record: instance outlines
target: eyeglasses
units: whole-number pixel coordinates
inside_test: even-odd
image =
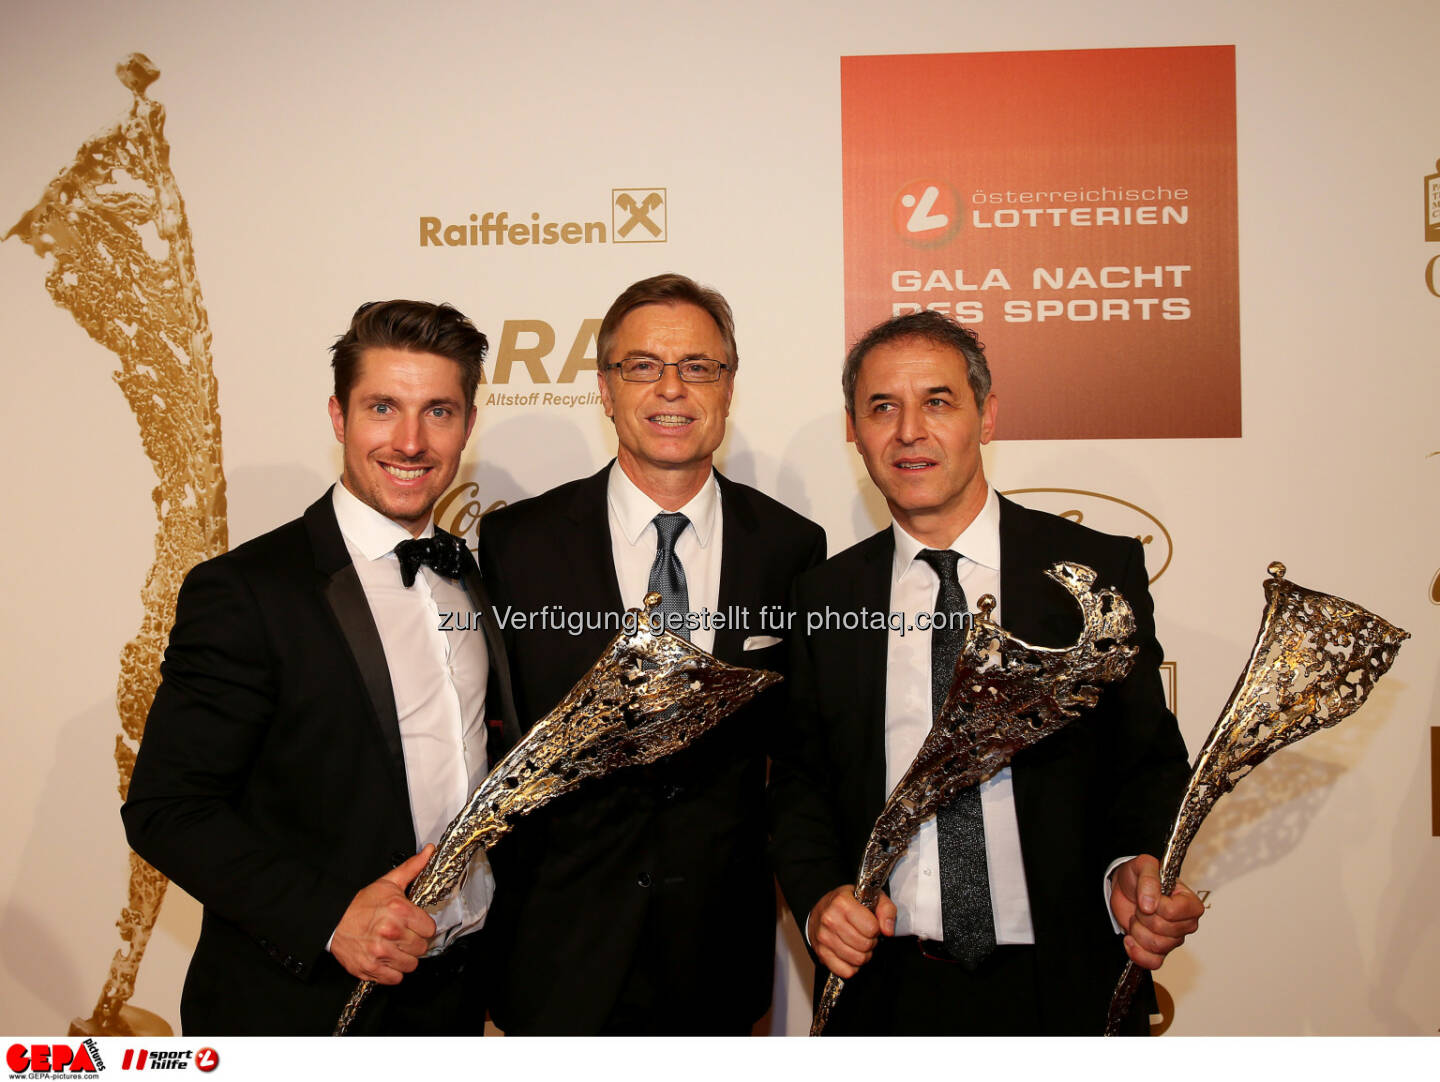
[[[732,365],[706,357],[687,358],[679,362],[662,362],[651,357],[637,356],[627,358],[608,367],[612,370],[619,370],[622,380],[629,382],[646,383],[658,382],[662,377],[664,368],[675,367],[680,381],[687,383],[712,383],[718,381],[722,372],[730,370]]]

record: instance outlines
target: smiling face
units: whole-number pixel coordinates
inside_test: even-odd
[[[361,501],[418,535],[430,520],[431,509],[453,480],[476,416],[475,408],[465,400],[459,364],[441,355],[373,347],[364,352],[344,410],[333,395],[328,404],[336,438],[344,447],[343,485]]]
[[[675,367],[665,367],[658,383],[626,383],[615,369],[599,372],[599,391],[606,414],[615,422],[619,445],[617,456],[620,466],[637,486],[665,506],[687,491],[692,496],[710,474],[712,455],[723,439],[733,387],[733,372],[723,372],[715,384],[682,383]],[[687,303],[643,305],[629,312],[619,324],[606,363],[616,365],[630,357],[650,358],[663,364],[701,358],[730,362],[719,327],[703,309]]]
[[[980,408],[966,379],[966,359],[955,349],[918,338],[904,338],[878,345],[865,355],[856,380],[853,416],[847,415],[847,437],[855,443],[871,477],[884,496],[893,517],[908,534],[936,548],[949,546],[982,509],[988,495],[979,448],[992,438],[997,410],[996,396],[989,394]]]

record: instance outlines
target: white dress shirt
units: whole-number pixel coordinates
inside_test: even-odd
[[[650,572],[656,556],[657,532],[652,519],[665,510],[638,488],[616,461],[611,467],[607,485],[608,516],[614,565],[623,603],[628,608],[640,607],[648,590]],[[718,607],[723,529],[722,507],[718,483],[712,474],[693,498],[679,509],[690,521],[675,541],[675,554],[684,570],[690,611],[716,615]],[[703,620],[699,628],[691,632],[690,641],[705,652],[713,652],[715,627]]]
[[[488,673],[488,652],[482,632],[462,630],[440,631],[440,612],[471,612],[475,607],[462,585],[421,566],[412,587],[404,587],[394,547],[412,536],[408,530],[362,502],[341,484],[335,485],[332,506],[380,636],[395,698],[414,830],[420,845],[439,841],[445,827],[488,773],[484,711]],[[477,855],[459,889],[432,915],[438,928],[427,955],[436,953],[458,937],[483,925],[494,891],[494,878],[484,853]],[[420,536],[431,537],[435,530],[431,521]]]
[[[890,611],[903,613],[907,631],[888,631],[885,718],[886,788],[892,791],[914,759],[933,722],[930,630],[913,628],[916,613],[935,611],[940,582],[935,569],[915,556],[927,547],[893,523],[895,545],[890,594]],[[1034,937],[1010,772],[1008,767],[979,786],[996,944],[1033,944]],[[890,894],[897,907],[896,934],[943,940],[938,833],[934,816],[922,824],[891,874]],[[991,593],[998,602],[991,619],[1001,620],[999,500],[992,488],[980,513],[949,547],[961,555],[956,572],[970,611],[976,613],[979,597]]]

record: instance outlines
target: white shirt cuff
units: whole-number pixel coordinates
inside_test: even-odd
[[[1115,859],[1107,868],[1103,876],[1102,885],[1105,911],[1110,920],[1113,929],[1116,934],[1124,934],[1125,930],[1116,921],[1110,902],[1113,886],[1111,880],[1113,873],[1119,866],[1134,858],[1135,855]]]

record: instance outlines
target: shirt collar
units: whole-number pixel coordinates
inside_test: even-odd
[[[623,534],[630,546],[636,545],[646,527],[650,525],[656,515],[665,511],[632,481],[617,462],[612,463],[607,484],[607,500],[620,525]],[[686,515],[702,549],[708,546],[713,535],[716,514],[719,504],[719,490],[713,473],[700,490],[678,511]]]
[[[392,552],[397,543],[413,538],[409,530],[363,502],[346,488],[342,482],[337,482],[332,489],[332,504],[341,533],[347,542],[368,560],[377,560]],[[433,516],[419,537],[431,537],[434,532]]]
[[[1000,539],[999,535],[1000,513],[998,493],[991,487],[987,493],[987,499],[981,510],[960,535],[947,547],[959,553],[963,559],[982,565],[998,573],[1000,566]],[[892,586],[900,582],[913,564],[918,553],[929,547],[910,535],[896,522],[892,521],[895,549],[892,571]]]

